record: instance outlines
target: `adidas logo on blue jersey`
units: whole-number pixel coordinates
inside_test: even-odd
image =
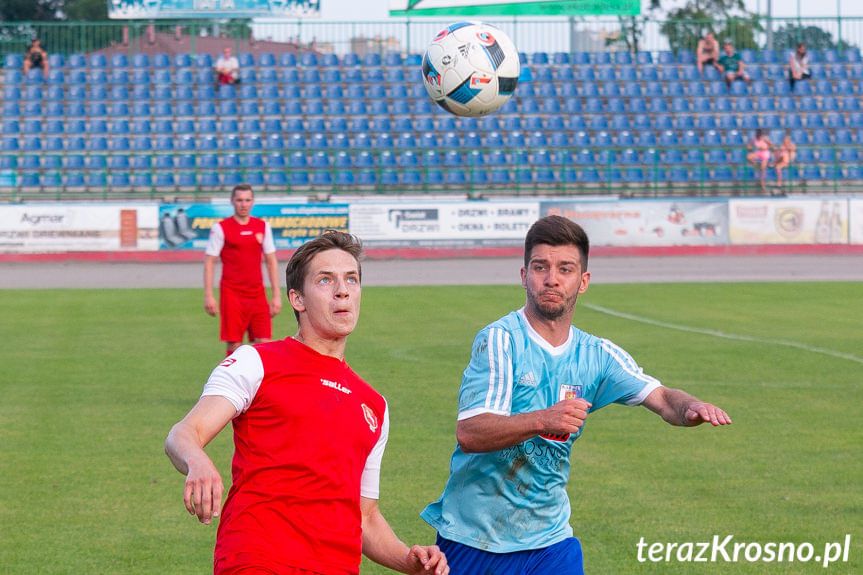
[[[538,384],[532,372],[529,371],[519,377],[517,384],[532,387],[536,387]]]

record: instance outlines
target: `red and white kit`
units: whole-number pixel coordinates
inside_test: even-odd
[[[262,255],[276,252],[271,227],[263,219],[250,217],[248,224],[241,224],[233,217],[228,217],[212,226],[206,250],[207,255],[221,258],[222,270],[220,291],[221,340],[242,342],[247,327],[251,339],[271,339],[271,324],[261,268]]]
[[[238,411],[233,421],[235,452],[232,464],[232,484],[221,516],[215,549],[215,574],[228,573],[243,566],[253,565],[283,572],[298,568],[326,574],[358,574],[362,551],[360,497],[379,498],[379,471],[388,433],[388,414],[386,400],[360,377],[343,361],[317,352],[291,338],[280,341],[241,347],[213,371],[201,395],[226,397]]]

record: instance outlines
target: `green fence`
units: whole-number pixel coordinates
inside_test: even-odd
[[[342,54],[376,52],[421,53],[428,42],[449,20],[421,18],[394,18],[383,21],[357,22],[326,22],[313,20],[212,22],[208,21],[118,21],[83,23],[38,22],[0,23],[0,55],[11,53],[23,54],[32,36],[38,36],[48,52],[61,54],[86,53],[101,50],[123,50],[130,54],[160,50],[170,53],[194,53],[208,51],[212,38],[231,39],[239,52],[279,49]],[[738,48],[788,50],[801,40],[814,49],[856,49],[863,45],[863,18],[754,18],[750,20],[678,21],[658,20],[640,16],[613,18],[557,18],[551,19],[519,17],[487,19],[509,33],[522,52],[637,51],[694,50],[699,35],[709,28],[720,37],[730,37]]]

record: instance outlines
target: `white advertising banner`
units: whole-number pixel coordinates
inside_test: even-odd
[[[850,243],[855,244],[863,244],[863,198],[859,199],[854,199],[849,200],[849,235]]]
[[[124,251],[155,251],[159,248],[158,229],[158,204],[135,203],[131,204],[28,204],[0,206],[0,252],[25,252]]]
[[[844,198],[784,198],[782,199],[742,199],[729,201],[730,240],[732,244],[743,245],[776,244],[835,244],[848,242],[848,200]]]
[[[541,215],[560,215],[568,218],[583,226],[593,246],[686,246],[719,245],[727,243],[727,205],[725,201],[685,200],[627,200],[623,201],[546,201],[541,204]]]
[[[517,245],[523,241],[527,231],[539,215],[539,203],[535,201],[515,202],[462,202],[427,202],[391,203],[363,202],[351,203],[349,210],[349,227],[351,232],[370,245],[410,246],[455,245],[486,246],[501,245]]]

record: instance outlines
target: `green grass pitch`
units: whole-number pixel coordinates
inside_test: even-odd
[[[580,300],[575,322],[581,329],[609,338],[629,351],[648,373],[725,408],[735,421],[731,428],[674,429],[643,408],[609,407],[589,416],[583,437],[575,444],[570,488],[573,528],[584,544],[587,573],[863,573],[863,433],[859,422],[863,396],[863,283],[726,284],[594,285]],[[0,332],[5,348],[0,387],[0,574],[197,574],[210,572],[215,528],[199,525],[182,506],[182,479],[162,452],[165,435],[194,403],[209,372],[221,358],[217,321],[204,314],[201,289],[128,290],[0,290]],[[417,513],[442,490],[454,441],[457,389],[475,331],[524,302],[520,286],[472,287],[365,288],[361,323],[348,342],[348,359],[353,368],[389,398],[392,431],[382,471],[382,509],[399,535],[408,542],[431,542],[434,535]],[[840,541],[851,534],[850,561],[823,568],[819,563],[638,563],[636,545],[642,536],[648,542],[701,542],[733,534],[735,542],[811,542],[819,555],[825,542]],[[231,447],[229,428],[208,449],[228,482]],[[276,319],[278,337],[294,334],[294,318],[288,309]],[[363,573],[386,571],[365,561]]]

